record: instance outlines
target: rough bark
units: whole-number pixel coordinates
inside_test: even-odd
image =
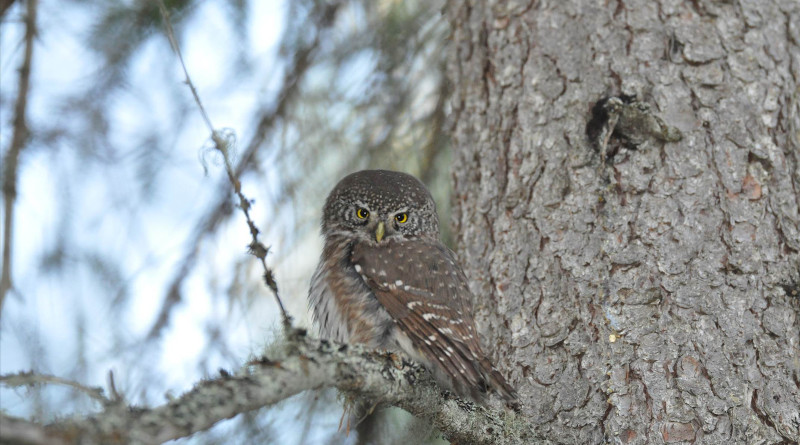
[[[566,443],[620,442],[625,443],[788,443],[800,441],[800,331],[798,293],[800,254],[800,159],[798,98],[800,74],[800,1],[788,0],[722,2],[646,0],[599,2],[568,0],[561,2],[450,2],[446,10],[454,32],[448,70],[453,84],[454,214],[460,256],[477,296],[477,318],[485,343],[492,344],[500,366],[519,390],[526,414],[550,440]],[[684,135],[680,142],[654,141],[634,149],[622,149],[604,164],[585,132],[593,104],[605,96],[634,94]]]

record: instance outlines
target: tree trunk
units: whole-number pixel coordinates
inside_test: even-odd
[[[446,10],[454,32],[448,69],[453,83],[454,215],[460,257],[477,296],[476,316],[485,345],[491,345],[500,368],[521,393],[522,411],[550,440],[567,443],[672,443],[771,443],[800,441],[800,331],[798,294],[800,279],[800,162],[798,84],[800,77],[800,2],[789,0],[710,2],[630,0],[623,3],[567,0],[558,2],[450,2]],[[596,149],[604,143],[586,136],[594,104],[606,96],[634,96],[684,136],[676,143],[653,137],[626,145],[618,132],[607,143],[620,145],[605,161]]]

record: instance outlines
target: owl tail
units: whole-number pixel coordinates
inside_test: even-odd
[[[491,363],[488,359],[483,358],[480,363],[480,364],[483,369],[483,373],[489,387],[500,396],[503,398],[507,405],[516,411],[519,410],[518,396],[515,390],[510,386],[502,375]]]

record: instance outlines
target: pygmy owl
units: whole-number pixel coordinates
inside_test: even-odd
[[[344,343],[360,343],[372,348],[403,352],[427,368],[442,386],[460,395],[482,402],[490,388],[512,405],[516,403],[516,394],[482,351],[474,325],[471,306],[472,296],[467,284],[467,279],[453,252],[439,240],[439,224],[433,197],[419,180],[408,174],[382,170],[365,170],[345,176],[329,194],[323,209],[322,228],[324,247],[320,262],[312,278],[309,298],[314,317],[324,336]]]

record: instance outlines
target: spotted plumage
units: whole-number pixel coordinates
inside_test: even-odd
[[[352,174],[342,179],[329,195],[323,210],[322,228],[325,244],[319,265],[312,279],[309,298],[314,317],[324,336],[343,342],[360,343],[373,348],[404,352],[428,368],[440,384],[462,396],[482,402],[489,388],[511,403],[516,403],[516,394],[482,351],[475,328],[471,308],[472,295],[467,285],[467,279],[453,252],[439,241],[439,226],[434,200],[422,183],[411,175],[384,170],[368,170]]]

